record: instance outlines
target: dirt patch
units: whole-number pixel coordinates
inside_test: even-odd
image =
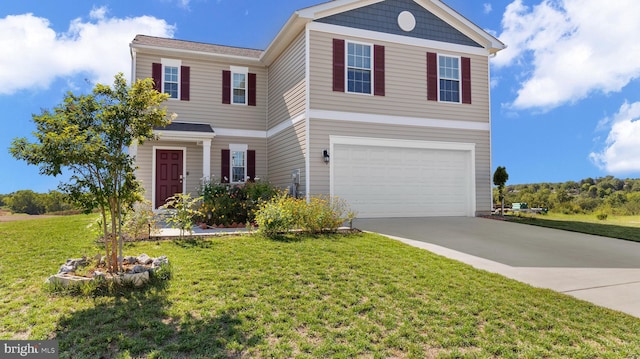
[[[0,210],[0,223],[5,222],[9,222],[29,220],[48,218],[55,217],[51,215],[38,215],[16,214],[12,214],[11,212],[5,211]]]

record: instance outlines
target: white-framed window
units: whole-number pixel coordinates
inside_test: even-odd
[[[347,86],[347,92],[353,93],[372,94],[373,84],[373,55],[372,45],[368,44],[351,42],[347,42],[346,61],[346,70],[347,74],[346,78]]]
[[[244,67],[231,66],[231,103],[234,104],[247,105],[248,81],[248,68]]]
[[[162,70],[162,92],[169,94],[171,99],[176,99],[180,98],[180,75],[181,61],[173,59],[166,59],[162,58],[161,61],[163,69]]]
[[[246,182],[247,174],[247,154],[248,146],[245,144],[229,144],[230,154],[230,173],[231,177],[230,182],[233,183],[242,183]]]
[[[460,58],[451,56],[439,55],[438,60],[439,95],[440,101],[447,102],[460,103],[461,99],[460,62]]]

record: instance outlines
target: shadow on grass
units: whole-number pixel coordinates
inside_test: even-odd
[[[527,217],[514,217],[507,219],[511,222],[533,225],[544,227],[564,230],[607,237],[631,241],[640,242],[640,229],[632,227],[622,226],[618,225],[571,221],[551,220],[538,217],[529,218]]]
[[[96,297],[92,308],[75,312],[63,317],[57,325],[56,338],[59,342],[60,358],[113,358],[124,357],[189,358],[195,357],[218,358],[240,357],[248,349],[261,343],[264,339],[255,335],[249,336],[241,330],[242,321],[233,313],[212,313],[211,317],[195,318],[189,315],[185,317],[172,317],[169,313],[171,302],[167,300],[165,292],[160,288],[152,287],[147,290],[134,290],[120,295]]]
[[[198,248],[207,249],[212,247],[212,243],[210,240],[201,238],[193,237],[186,237],[181,239],[175,239],[171,241],[173,244],[181,248],[187,249]]]

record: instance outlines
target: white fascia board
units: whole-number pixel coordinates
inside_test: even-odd
[[[267,136],[267,131],[253,130],[242,130],[238,129],[220,128],[212,128],[217,136],[233,137],[256,138],[265,139]]]
[[[356,37],[368,39],[375,41],[381,41],[399,44],[433,49],[437,51],[446,51],[483,56],[490,56],[488,49],[483,48],[437,41],[416,38],[372,31],[322,23],[313,22],[308,25],[308,28],[313,31],[324,32],[344,36]]]
[[[173,131],[153,130],[153,134],[161,140],[172,140],[183,141],[196,142],[208,139],[213,139],[216,135],[216,133],[197,132],[183,131]]]
[[[309,119],[323,119],[327,120],[366,123],[423,127],[430,127],[448,129],[483,131],[490,131],[490,123],[470,121],[421,118],[395,116],[345,112],[325,110],[312,110],[309,111]]]
[[[284,121],[273,127],[267,131],[267,137],[270,138],[279,133],[285,130],[290,127],[292,127],[297,123],[305,119],[306,116],[304,112],[301,114],[288,120]]]
[[[140,49],[156,51],[159,54],[174,54],[178,57],[181,55],[189,55],[199,57],[211,58],[225,60],[230,60],[235,62],[246,63],[256,66],[264,66],[259,58],[242,56],[223,54],[209,52],[189,50],[170,48],[147,45],[131,44],[132,49]]]
[[[336,0],[299,10],[295,13],[301,17],[314,20],[363,7],[371,5],[383,1],[383,0]]]

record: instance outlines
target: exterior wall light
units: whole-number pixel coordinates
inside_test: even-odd
[[[327,149],[323,149],[322,154],[323,159],[325,163],[328,163],[330,161],[330,157],[329,152]]]

